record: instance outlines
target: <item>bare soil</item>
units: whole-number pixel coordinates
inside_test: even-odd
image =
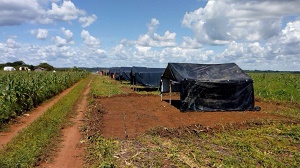
[[[159,95],[145,95],[130,93],[131,94],[102,98],[96,98],[95,102],[101,105],[99,112],[102,112],[100,121],[96,121],[93,125],[98,124],[97,130],[98,128],[103,137],[106,137],[122,139],[134,138],[152,129],[157,127],[176,128],[194,125],[200,125],[204,127],[212,127],[218,125],[222,125],[261,120],[262,119],[271,119],[275,120],[283,118],[269,113],[270,111],[281,110],[286,108],[278,105],[261,102],[256,102],[256,105],[261,107],[261,111],[237,111],[215,112],[181,112],[178,108],[179,95],[172,96],[172,104],[169,104],[169,96],[164,96],[162,102]]]

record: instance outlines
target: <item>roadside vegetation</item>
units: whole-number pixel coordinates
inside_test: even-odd
[[[31,124],[20,132],[20,133],[0,151],[0,167],[33,167],[38,165],[40,161],[45,160],[57,146],[60,133],[60,130],[69,123],[68,120],[73,115],[72,113],[74,110],[75,105],[90,80],[92,76],[86,78],[76,85],[74,89],[69,93],[61,99],[53,106],[50,108],[41,116]],[[66,73],[62,78],[63,81],[69,83],[70,77],[71,73]],[[44,73],[39,76],[41,78],[48,75]],[[69,79],[64,81],[63,79]],[[71,85],[71,81],[69,85]]]
[[[7,122],[13,118],[19,116],[37,106],[44,101],[54,96],[73,85],[73,84],[86,77],[89,74],[86,72],[73,72],[69,71],[63,72],[26,72],[22,71],[8,72],[0,71],[0,130],[3,123]]]
[[[286,106],[286,110],[269,112],[278,115],[288,120],[261,120],[225,125],[217,125],[213,128],[209,128],[198,125],[175,129],[165,128],[154,128],[146,133],[134,139],[128,140],[110,139],[101,137],[101,133],[94,124],[101,123],[101,117],[105,112],[100,105],[91,100],[91,106],[87,116],[89,121],[86,126],[86,135],[89,139],[86,157],[86,161],[89,167],[161,167],[165,166],[170,167],[270,167],[297,167],[300,163],[300,148],[299,144],[300,138],[299,75],[291,74],[257,74],[253,73],[249,75],[254,79],[255,97],[260,101],[265,101]],[[93,98],[110,96],[121,93],[121,85],[105,77],[97,76],[91,86]]]

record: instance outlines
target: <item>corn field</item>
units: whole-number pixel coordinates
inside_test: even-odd
[[[250,73],[249,75],[253,78],[254,82],[254,86],[255,96],[263,99],[275,101],[299,103],[300,101],[300,74],[282,73]]]
[[[86,72],[29,72],[0,72],[0,128],[2,123],[14,117],[18,116],[31,109],[35,107],[44,101],[56,95],[61,92],[65,89],[68,88],[81,79],[87,76],[89,74]]]

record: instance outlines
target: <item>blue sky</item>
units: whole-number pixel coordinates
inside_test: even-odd
[[[252,70],[269,70],[300,71],[300,0],[238,0],[129,0],[125,1],[117,0],[93,0],[88,1],[72,0],[0,0],[0,63],[17,61],[21,60],[28,64],[37,65],[42,62],[46,62],[56,67],[97,67],[130,66],[165,67],[168,62],[185,62],[207,64],[235,62],[243,69]]]

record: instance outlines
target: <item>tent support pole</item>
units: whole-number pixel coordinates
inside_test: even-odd
[[[160,94],[161,100],[162,102],[162,95],[163,87],[162,80],[160,80],[160,88],[157,90],[160,90]]]
[[[171,104],[171,96],[172,92],[171,81],[169,83],[169,104]]]

